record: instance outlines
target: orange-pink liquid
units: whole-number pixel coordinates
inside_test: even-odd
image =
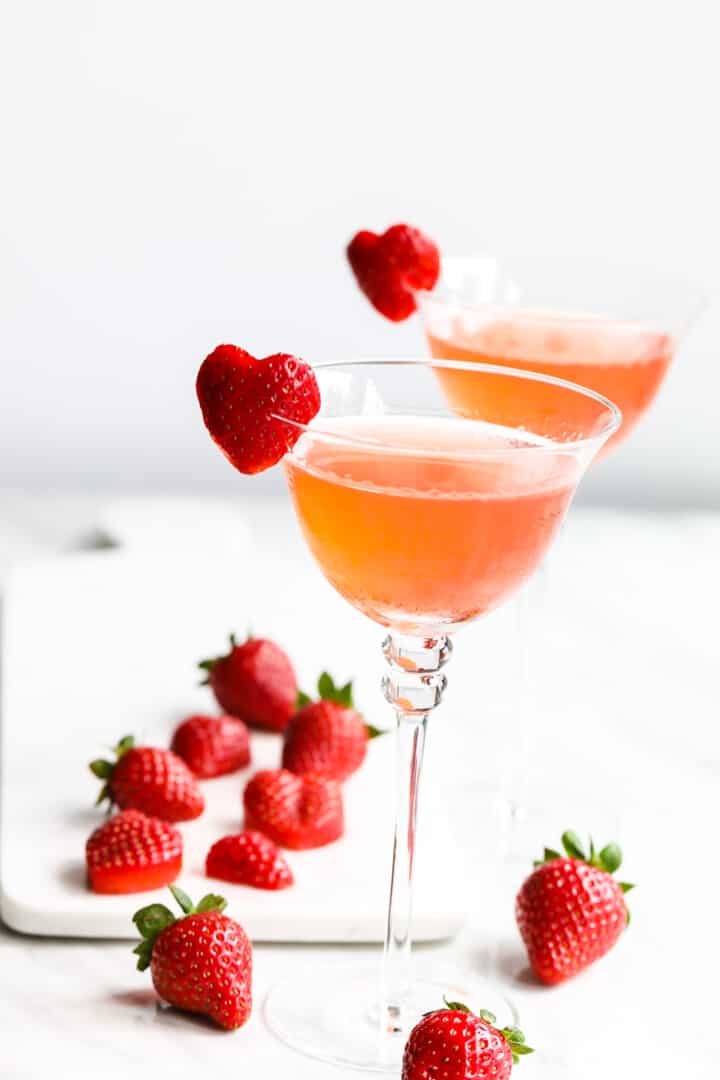
[[[378,622],[409,633],[448,629],[495,608],[534,571],[561,523],[577,484],[579,467],[574,458],[531,436],[468,420],[397,417],[367,419],[356,417],[322,422],[322,431],[332,431],[338,439],[304,434],[285,462],[290,490],[307,543],[328,580],[352,604]]]
[[[526,313],[516,316],[488,316],[481,321],[457,317],[444,327],[428,329],[429,346],[433,357],[509,366],[565,379],[589,388],[607,397],[622,410],[623,424],[605,447],[614,445],[628,434],[655,397],[673,356],[674,344],[669,336],[636,324]],[[488,386],[462,377],[462,373],[443,372],[443,382],[452,384],[456,403],[462,404],[465,415],[474,406],[494,419],[497,415],[492,402],[487,400]],[[542,431],[546,397],[542,383],[534,385],[537,398],[536,430]],[[507,385],[498,379],[495,384],[498,395],[508,392]],[[474,397],[481,391],[484,400],[475,402]],[[522,391],[527,395],[533,387],[526,385]]]

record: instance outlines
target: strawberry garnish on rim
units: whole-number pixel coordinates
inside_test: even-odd
[[[274,466],[294,446],[304,426],[316,415],[320,406],[320,393],[312,368],[297,357],[280,353],[259,359],[237,346],[225,344],[217,346],[204,360],[198,372],[196,390],[204,421],[212,438],[234,467],[245,474],[253,474]]]
[[[610,843],[597,852],[591,838],[587,854],[577,833],[569,830],[562,835],[562,844],[565,854],[549,848],[545,849],[543,860],[536,863],[534,871],[520,889],[516,901],[517,924],[526,947],[531,968],[541,981],[550,985],[558,983],[580,972],[609,951],[617,941],[631,919],[623,895],[634,887],[629,883],[616,881],[612,875],[621,866],[622,854],[618,844]]]
[[[439,276],[440,258],[438,249],[432,240],[418,229],[405,224],[396,224],[380,235],[364,229],[354,236],[347,249],[347,257],[360,288],[376,309],[393,322],[406,320],[417,308],[416,292],[433,290]]]

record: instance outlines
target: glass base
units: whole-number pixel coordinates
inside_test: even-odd
[[[292,1048],[312,1058],[365,1071],[398,1074],[407,1037],[423,1014],[443,1007],[443,998],[465,1002],[474,1012],[483,1007],[495,1013],[499,1027],[517,1025],[516,1011],[493,983],[483,979],[465,978],[447,981],[415,981],[404,1003],[401,1018],[381,1022],[381,1011],[377,1003],[378,991],[377,976],[348,969],[329,968],[324,975],[320,972],[286,981],[274,987],[267,996],[264,1009],[266,1023],[275,1036]]]

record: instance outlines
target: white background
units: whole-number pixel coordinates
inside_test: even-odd
[[[261,2],[31,2],[7,4],[0,48],[0,100],[3,114],[0,219],[0,486],[30,490],[237,490],[240,481],[211,445],[200,423],[192,382],[201,357],[221,339],[237,342],[260,355],[286,349],[313,361],[365,353],[411,355],[424,349],[417,323],[394,327],[377,316],[358,293],[344,264],[343,247],[354,230],[408,219],[432,233],[447,252],[472,250],[609,255],[691,276],[713,294],[720,246],[717,110],[720,92],[716,6],[707,2],[448,0],[432,3],[265,0]],[[657,404],[629,444],[587,478],[584,498],[635,505],[719,504],[720,305],[714,304],[688,340]],[[254,491],[278,482],[271,476],[252,481]]]

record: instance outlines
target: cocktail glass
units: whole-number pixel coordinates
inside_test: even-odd
[[[607,450],[629,434],[654,399],[681,340],[706,303],[704,297],[685,281],[594,260],[558,257],[528,257],[500,260],[490,256],[444,257],[440,282],[433,292],[419,293],[417,298],[432,356],[441,358],[497,364],[565,378],[592,389],[616,403],[623,413],[623,426],[607,444]],[[471,383],[457,389],[466,410],[472,403]],[[538,388],[538,409],[543,412],[542,391]]]
[[[447,681],[442,670],[451,654],[450,634],[501,604],[533,573],[560,525],[586,466],[620,424],[619,410],[602,396],[558,379],[475,363],[387,360],[333,364],[316,368],[323,403],[320,413],[301,433],[285,464],[288,485],[305,539],[326,578],[347,601],[388,630],[382,649],[388,665],[382,688],[395,713],[398,787],[386,939],[380,985],[353,972],[312,970],[275,988],[267,998],[265,1015],[271,1029],[288,1044],[314,1057],[375,1071],[397,1071],[407,1033],[423,1013],[440,1007],[444,993],[466,992],[466,987],[413,980],[410,965],[413,862],[423,749],[428,718],[440,701]],[[470,990],[473,1000],[512,1023],[514,1011],[496,990],[484,985],[481,1000]],[[470,419],[458,414],[445,397],[459,385],[472,387],[475,404]]]

